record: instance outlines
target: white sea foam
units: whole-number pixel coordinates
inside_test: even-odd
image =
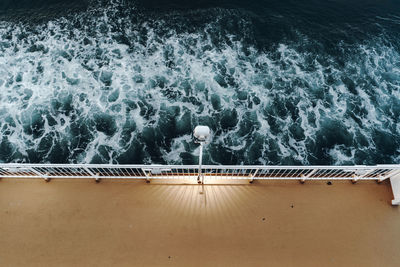
[[[218,18],[193,32],[177,31],[163,20],[128,23],[130,19],[117,18],[116,2],[107,8],[92,9],[75,17],[73,21],[83,20],[89,24],[79,28],[71,28],[72,22],[64,18],[33,27],[1,21],[0,34],[0,143],[5,151],[0,156],[1,161],[60,161],[56,156],[62,146],[66,149],[64,161],[75,162],[115,162],[125,155],[123,162],[158,162],[181,163],[187,155],[197,155],[196,146],[191,141],[191,129],[198,123],[209,123],[215,133],[205,157],[212,163],[293,164],[323,163],[328,164],[373,163],[378,152],[385,151],[390,155],[382,160],[394,162],[399,159],[400,127],[399,117],[400,80],[399,53],[394,48],[383,45],[378,39],[368,44],[343,49],[348,57],[346,64],[340,66],[332,56],[301,52],[297,44],[280,44],[273,51],[265,52],[248,45],[233,35],[216,43],[209,29],[218,26]],[[385,147],[388,143],[376,141],[377,134],[395,137],[393,151]],[[128,45],[118,39],[119,33],[111,28],[126,22],[123,33],[130,38]],[[220,16],[224,16],[224,10],[220,10]]]

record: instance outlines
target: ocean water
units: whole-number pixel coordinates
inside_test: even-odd
[[[270,0],[229,1],[147,0],[132,1],[48,0],[18,1],[4,0],[0,5],[0,162],[65,163],[153,163],[188,164],[197,163],[199,148],[192,140],[191,131],[198,124],[208,125],[213,131],[212,139],[205,149],[204,162],[211,164],[386,164],[400,162],[400,1],[356,0]]]

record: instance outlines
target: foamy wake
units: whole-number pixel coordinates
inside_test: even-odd
[[[399,162],[400,156],[400,56],[398,51],[375,38],[371,43],[342,48],[341,60],[327,54],[304,52],[304,47],[317,45],[298,33],[299,43],[279,44],[269,52],[261,51],[243,41],[240,36],[228,32],[221,37],[220,21],[231,15],[228,11],[218,10],[218,17],[192,31],[180,30],[161,19],[144,19],[132,20],[132,16],[120,17],[120,5],[116,4],[91,10],[67,19],[54,20],[42,25],[31,26],[5,22],[0,23],[0,162],[47,162],[162,163],[194,163],[198,150],[191,138],[191,131],[196,124],[209,125],[213,131],[213,140],[206,150],[205,160],[210,163],[241,164],[366,164]]]

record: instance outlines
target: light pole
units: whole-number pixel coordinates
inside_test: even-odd
[[[196,126],[193,133],[195,140],[195,142],[200,144],[199,163],[198,175],[197,180],[199,184],[204,184],[204,175],[202,175],[202,162],[203,146],[208,140],[210,136],[210,128],[206,126],[204,126],[198,125],[200,126]]]

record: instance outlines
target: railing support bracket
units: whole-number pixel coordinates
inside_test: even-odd
[[[301,179],[298,181],[302,184],[304,184],[306,180],[304,174],[302,174],[300,175]]]
[[[150,170],[152,169],[146,170],[148,169],[142,169],[143,173],[145,174],[146,178],[145,182],[148,183],[150,183],[150,177],[149,173],[153,172]]]
[[[100,182],[100,178],[99,175],[101,174],[97,173],[96,172],[95,178],[95,182],[98,183]]]
[[[45,181],[46,182],[50,182],[51,178],[49,178],[49,173],[47,172],[43,177]]]

